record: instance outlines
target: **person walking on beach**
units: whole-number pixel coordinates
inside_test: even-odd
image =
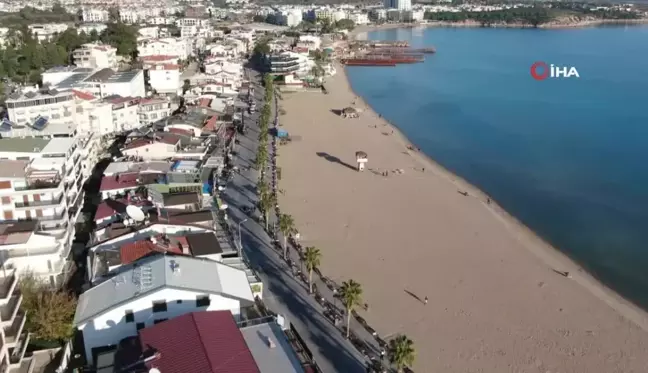
[[[424,304],[427,305],[428,301],[428,297],[426,296],[424,299]]]

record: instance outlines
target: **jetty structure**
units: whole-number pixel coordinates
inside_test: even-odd
[[[436,49],[432,47],[418,48],[409,48],[409,43],[405,41],[357,41],[350,44],[347,55],[343,56],[340,61],[343,65],[352,66],[361,66],[392,67],[401,64],[408,64],[424,62],[426,54],[432,54],[436,52]]]

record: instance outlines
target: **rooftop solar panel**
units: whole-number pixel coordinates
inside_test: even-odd
[[[41,130],[45,128],[49,121],[47,118],[40,116],[39,115],[33,123],[32,126],[34,129]]]

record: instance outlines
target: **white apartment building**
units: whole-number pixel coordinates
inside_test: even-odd
[[[73,325],[82,333],[87,358],[92,359],[93,348],[116,344],[124,338],[136,335],[139,329],[185,314],[196,311],[226,310],[231,312],[236,320],[240,319],[241,310],[254,304],[254,300],[246,272],[215,261],[184,256],[163,256],[159,255],[139,260],[135,265],[124,266],[118,274],[88,290],[80,296]]]
[[[140,27],[138,31],[139,35],[138,38],[147,39],[153,38],[154,39],[160,37],[160,31],[159,27]]]
[[[275,16],[278,24],[290,27],[294,27],[300,24],[303,20],[303,12],[298,9],[290,9],[288,10],[281,10],[276,12]]]
[[[159,120],[170,116],[172,111],[168,100],[160,99],[141,99],[139,105],[139,109],[138,109],[140,125],[144,126],[154,123]]]
[[[116,72],[110,69],[103,69],[96,72],[78,84],[79,89],[90,93],[99,98],[103,98],[116,95],[124,97],[145,97],[146,95],[143,70],[137,70]]]
[[[384,7],[387,9],[396,9],[400,11],[409,11],[412,9],[412,5],[411,0],[385,0],[384,3]]]
[[[176,26],[180,27],[193,26],[205,27],[209,25],[210,23],[210,19],[206,18],[180,18],[175,21]]]
[[[108,22],[110,18],[108,9],[92,8],[84,8],[82,11],[82,18],[84,22],[100,22],[98,23]]]
[[[286,51],[274,54],[267,57],[268,66],[271,73],[279,75],[289,75],[296,74],[301,75],[310,73],[310,65],[307,57],[290,51]]]
[[[86,24],[78,25],[77,30],[79,33],[83,32],[89,35],[92,31],[94,31],[99,34],[104,31],[107,27],[107,25],[102,23],[88,23]]]
[[[19,291],[19,279],[15,269],[5,269],[0,272],[0,311],[1,315],[0,342],[0,372],[7,372],[7,368],[11,369],[11,373],[20,368],[22,362],[30,339],[30,334],[24,330],[26,319],[25,311],[20,309],[23,298]]]
[[[74,62],[77,67],[96,69],[110,68],[114,69],[118,67],[118,62],[116,53],[117,49],[109,45],[88,43],[83,45],[78,49],[74,50],[73,54]]]
[[[353,21],[356,25],[366,25],[370,23],[370,21],[367,13],[351,13],[353,14],[349,14],[349,19]]]
[[[0,243],[0,252],[5,268],[17,269],[19,273],[28,270],[54,284],[60,284],[62,279],[74,234],[74,224],[81,210],[83,200],[82,185],[85,180],[82,166],[93,167],[83,159],[84,138],[76,137],[62,137],[53,139],[35,138],[22,138],[0,139],[0,189],[0,199],[2,203],[2,217],[0,221],[0,235],[8,235]]]
[[[192,41],[188,39],[170,38],[162,38],[160,39],[153,39],[143,40],[138,42],[138,52],[140,57],[160,55],[175,56],[182,60],[187,60],[188,57],[192,55]]]
[[[148,70],[149,78],[149,83],[152,89],[153,89],[159,94],[181,94],[182,86],[180,75],[180,66],[176,64],[158,64],[153,66]]]
[[[112,127],[108,129],[101,129],[106,131],[106,133],[119,133],[135,129],[140,127],[138,109],[139,98],[132,97],[110,96],[104,99],[103,101],[112,105]]]
[[[33,37],[40,41],[49,41],[53,39],[57,35],[63,32],[70,27],[66,24],[63,23],[59,24],[34,24],[27,26]]]

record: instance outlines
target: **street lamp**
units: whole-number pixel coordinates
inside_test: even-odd
[[[248,220],[247,218],[242,220],[238,223],[238,239],[239,243],[238,247],[239,251],[239,255],[242,259],[242,248],[241,229],[241,225],[247,221]]]

